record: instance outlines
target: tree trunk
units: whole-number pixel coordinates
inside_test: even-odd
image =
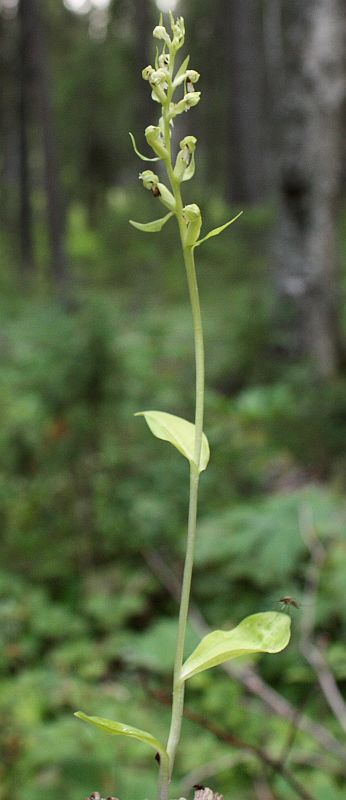
[[[32,20],[26,0],[20,0],[18,8],[19,30],[19,158],[19,188],[20,194],[19,203],[20,237],[22,270],[24,281],[34,272],[34,251],[33,244],[31,187],[29,157],[28,132],[30,121],[30,105],[29,98],[31,79],[30,45],[32,38]]]
[[[339,356],[336,307],[337,289],[337,212],[342,170],[342,110],[346,87],[344,52],[345,40],[345,27],[344,0],[282,0],[284,79],[281,107],[281,143],[280,176],[281,216],[278,257],[278,278],[279,290],[291,317],[287,339],[292,353],[309,357],[320,377],[329,377],[337,371]]]
[[[51,252],[51,265],[54,282],[60,294],[64,296],[67,286],[67,263],[64,245],[64,226],[59,175],[57,163],[55,133],[51,99],[51,92],[46,35],[44,24],[41,13],[41,0],[24,0],[30,14],[32,23],[32,50],[31,54],[35,77],[37,113],[37,121],[41,132],[44,158],[44,171],[46,194],[46,203]]]
[[[263,117],[264,85],[264,63],[263,59],[260,3],[256,0],[224,0],[222,16],[224,49],[228,83],[227,141],[228,158],[226,164],[228,174],[227,197],[232,202],[255,203],[263,199],[266,189]]]

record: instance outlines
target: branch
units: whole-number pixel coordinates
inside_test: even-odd
[[[326,701],[342,729],[346,734],[346,704],[339,690],[334,676],[327,663],[322,638],[318,645],[314,639],[315,613],[321,574],[327,555],[327,550],[320,541],[317,536],[311,508],[307,505],[301,508],[299,521],[301,535],[310,553],[311,558],[307,568],[304,595],[304,602],[302,609],[300,649],[306,660],[312,667]]]

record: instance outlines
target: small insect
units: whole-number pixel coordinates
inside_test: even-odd
[[[293,597],[289,596],[284,596],[280,598],[278,602],[281,604],[282,609],[286,608],[287,609],[291,607],[293,607],[297,609],[299,609],[300,605]]]
[[[158,187],[153,185],[151,188],[151,191],[154,197],[156,197],[160,196],[160,191]]]

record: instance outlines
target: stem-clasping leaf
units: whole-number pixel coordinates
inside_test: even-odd
[[[90,716],[81,711],[76,711],[74,716],[90,724],[99,728],[105,732],[112,735],[121,735],[144,742],[150,746],[165,757],[167,757],[167,753],[162,743],[146,731],[141,730],[125,724],[97,716]]]
[[[130,224],[137,229],[143,232],[152,233],[161,231],[163,227],[169,219],[173,216],[173,212],[170,212],[162,218],[146,223],[142,223],[131,220],[129,220]]]
[[[194,248],[201,245],[203,243],[210,238],[218,235],[225,229],[236,221],[243,213],[243,211],[240,211],[236,216],[226,223],[221,226],[218,227],[209,232],[206,236],[196,242],[193,246]]]
[[[147,423],[154,436],[162,440],[168,441],[182,453],[190,463],[195,465],[201,473],[206,469],[210,455],[208,440],[204,433],[202,435],[202,440],[200,464],[196,464],[194,460],[195,430],[195,425],[187,420],[165,412],[149,410],[151,411],[138,412],[135,416],[144,416]]]
[[[180,678],[184,681],[200,672],[235,658],[256,653],[274,653],[279,652],[287,646],[290,638],[290,616],[279,612],[264,612],[251,615],[242,620],[235,628],[229,631],[216,630],[205,636],[183,665]]]

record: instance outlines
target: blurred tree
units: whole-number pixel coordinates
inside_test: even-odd
[[[256,203],[264,198],[266,191],[263,118],[264,106],[264,80],[263,43],[261,21],[261,8],[258,0],[222,0],[220,18],[220,31],[226,69],[226,142],[225,159],[228,176],[226,188],[226,197],[232,202]]]
[[[32,82],[32,67],[30,55],[30,48],[33,34],[32,27],[34,21],[30,12],[30,4],[24,0],[20,0],[18,10],[19,27],[18,46],[19,81],[19,153],[20,175],[19,187],[20,199],[20,227],[21,259],[24,277],[33,272],[34,262],[32,206],[32,189],[30,176],[28,135],[30,123],[30,90]]]
[[[136,72],[138,90],[136,100],[137,118],[139,129],[143,129],[152,122],[153,110],[149,91],[143,91],[141,74],[144,67],[153,62],[152,41],[152,31],[156,22],[153,5],[151,2],[143,2],[143,0],[134,0],[133,9],[134,45],[133,61]]]
[[[50,79],[50,70],[47,46],[46,31],[40,0],[21,0],[20,4],[26,6],[26,12],[31,23],[28,28],[25,43],[30,56],[34,74],[36,102],[35,107],[36,123],[42,137],[47,216],[50,242],[52,274],[55,284],[61,293],[65,291],[67,282],[67,264],[63,238],[63,232],[64,226],[59,173],[57,162],[55,127],[52,106],[52,89]]]
[[[12,231],[15,214],[16,198],[18,187],[18,160],[17,115],[16,66],[16,17],[7,16],[3,13],[0,17],[0,81],[1,85],[0,100],[0,162],[1,184],[4,200],[0,205],[0,220],[6,229]]]
[[[289,346],[293,352],[305,355],[313,362],[319,375],[325,377],[333,375],[338,368],[339,354],[337,316],[337,213],[342,171],[342,110],[346,88],[345,57],[345,0],[282,0],[283,60],[280,110],[280,175],[281,214],[278,253],[278,280],[279,292],[290,315]]]

